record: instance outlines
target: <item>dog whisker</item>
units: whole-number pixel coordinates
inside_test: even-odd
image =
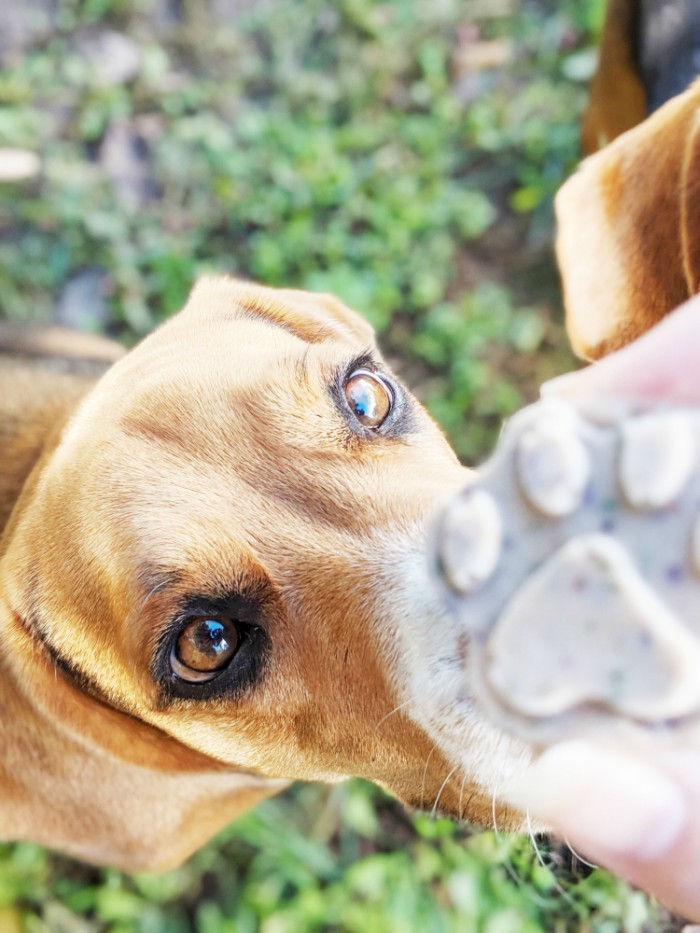
[[[564,841],[566,845],[572,853],[576,860],[580,862],[593,870],[597,870],[600,866],[588,860],[584,857],[573,847],[568,838],[564,837]]]
[[[428,769],[431,757],[437,749],[437,745],[434,744],[427,756],[424,766],[422,779],[420,801],[421,808],[423,807],[423,803],[425,799],[426,782]]]
[[[501,848],[502,865],[508,875],[515,885],[524,892],[529,900],[540,907],[547,907],[547,901],[537,895],[518,872],[512,862],[508,852],[506,838],[500,831],[497,824],[497,810],[498,788],[492,792],[492,819],[494,835]],[[529,813],[526,816],[533,843],[535,842],[532,832],[529,817]],[[538,847],[535,843],[535,849],[541,864],[545,864],[541,860]]]
[[[500,842],[502,838],[499,831],[497,823],[498,823],[497,816],[497,788],[494,787],[492,794],[492,805],[491,809],[492,813],[492,825],[495,837]]]
[[[409,705],[414,701],[414,697],[412,697],[397,706],[388,713],[383,716],[375,725],[375,731],[377,731],[382,724],[388,719],[395,714],[404,708]]]
[[[437,793],[430,815],[432,819],[436,818],[439,801],[441,795],[453,774],[459,769],[459,765],[455,765],[448,773]]]
[[[522,889],[523,885],[523,879],[519,876],[512,863],[509,856],[506,851],[505,840],[498,827],[497,808],[498,788],[494,787],[492,794],[492,823],[494,835],[497,842],[501,848],[501,854],[503,858],[503,866],[506,872],[517,887]]]
[[[463,821],[465,811],[468,806],[467,802],[467,807],[463,808],[463,795],[465,786],[467,779],[467,773],[464,771],[462,780],[460,786],[460,790],[459,794],[457,811],[459,815],[459,819]]]
[[[562,898],[573,907],[576,907],[576,902],[569,893],[564,888],[556,877],[551,867],[546,864],[542,852],[532,825],[529,809],[526,813],[526,823],[530,840],[537,859],[542,868],[546,870],[551,875],[555,888]]]

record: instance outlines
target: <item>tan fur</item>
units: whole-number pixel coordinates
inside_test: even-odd
[[[113,341],[98,335],[79,332],[57,326],[29,326],[16,324],[6,321],[0,321],[0,345],[4,354],[12,354],[40,358],[44,360],[60,358],[90,362],[110,364],[121,358],[125,352],[124,348]]]
[[[591,83],[588,105],[582,121],[581,141],[584,154],[590,155],[607,145],[620,135],[644,120],[646,113],[646,93],[637,69],[634,38],[637,27],[637,0],[609,0],[601,39],[598,66]]]
[[[411,695],[413,678],[430,677],[434,696],[446,689],[438,664],[453,670],[463,659],[464,644],[448,633],[439,605],[414,606],[402,555],[421,546],[435,501],[464,482],[465,475],[437,428],[415,402],[406,436],[366,439],[350,434],[328,391],[337,371],[365,350],[376,350],[369,325],[333,298],[268,289],[227,279],[209,279],[198,284],[184,310],[93,383],[68,375],[27,373],[17,362],[0,370],[3,473],[0,482],[6,516],[0,550],[0,820],[4,838],[33,839],[83,858],[132,870],[175,865],[240,811],[294,779],[335,781],[354,774],[379,782],[413,805],[439,806],[454,815],[490,822],[492,788],[482,775],[514,757],[499,737],[475,720],[457,677],[453,700],[436,710],[437,726],[429,732],[418,721],[431,698]],[[154,648],[187,594],[217,594],[243,587],[260,593],[272,652],[264,676],[240,697],[207,701],[167,699],[150,671]],[[414,632],[427,639],[425,656],[409,663],[399,648]],[[518,817],[499,811],[500,820],[510,826]]]
[[[698,291],[700,277],[700,137],[698,133],[698,109],[700,105],[700,83],[696,83],[685,92],[671,100],[650,117],[583,162],[580,168],[561,188],[556,199],[558,229],[557,256],[562,276],[568,331],[575,352],[586,359],[596,359],[620,347],[649,329],[662,317]]]

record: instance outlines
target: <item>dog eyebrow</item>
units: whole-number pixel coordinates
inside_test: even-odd
[[[144,603],[160,593],[171,588],[176,585],[181,581],[182,575],[177,571],[167,569],[151,564],[142,564],[136,575],[141,591],[145,594],[144,599]]]
[[[310,378],[310,374],[309,359],[311,351],[311,347],[307,346],[301,358],[296,360],[294,364],[296,377],[300,383],[308,383]]]
[[[327,381],[331,387],[339,385],[354,369],[362,368],[381,369],[372,350],[369,348],[358,354],[330,365],[322,366],[322,378]],[[310,361],[312,346],[307,346],[301,358],[295,359],[293,363],[295,374],[299,382],[308,383],[313,377],[312,369]]]

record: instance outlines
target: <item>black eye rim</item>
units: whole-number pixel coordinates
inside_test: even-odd
[[[159,638],[152,661],[152,676],[160,688],[164,703],[180,699],[203,701],[220,698],[239,699],[257,683],[264,674],[271,651],[271,643],[255,600],[235,596],[224,600],[210,600],[197,597],[185,600],[182,610],[174,617]],[[182,678],[171,664],[178,640],[187,626],[194,620],[202,616],[230,618],[236,625],[239,636],[238,646],[227,664],[202,681]]]

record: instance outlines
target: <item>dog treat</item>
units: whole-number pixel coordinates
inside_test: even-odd
[[[596,404],[578,408],[551,398],[523,410],[507,424],[493,458],[474,474],[473,482],[444,506],[436,531],[434,567],[449,606],[471,637],[466,688],[498,722],[538,745],[615,724],[668,733],[699,726],[700,718],[700,469],[700,410]]]

